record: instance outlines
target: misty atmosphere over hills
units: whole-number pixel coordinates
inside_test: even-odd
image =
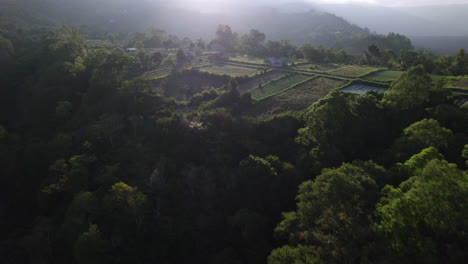
[[[312,12],[319,16],[326,12],[343,18],[353,24],[379,34],[386,34],[392,32],[408,36],[414,43],[415,49],[427,49],[439,54],[455,53],[459,47],[468,48],[468,33],[466,27],[468,23],[468,5],[466,1],[451,1],[441,4],[435,1],[406,1],[402,2],[384,1],[321,1],[281,0],[272,1],[184,0],[169,1],[163,0],[111,1],[113,6],[109,8],[109,1],[104,0],[92,1],[48,0],[24,0],[20,1],[2,0],[1,2],[17,6],[27,16],[29,8],[43,13],[43,19],[37,22],[49,22],[55,20],[79,26],[88,24],[109,29],[117,27],[126,28],[130,31],[143,31],[152,25],[182,37],[201,38],[210,39],[213,35],[214,29],[220,24],[227,24],[240,33],[245,33],[254,28],[266,33],[268,39],[288,39],[302,44],[313,39],[307,39],[307,32],[303,39],[292,36],[316,29],[307,29],[307,13]],[[334,27],[335,33],[340,34],[345,28]],[[301,24],[306,28],[292,27]],[[328,44],[325,42],[318,42],[315,44]],[[95,13],[94,17],[88,14]]]
[[[369,264],[466,264],[468,259],[468,69],[468,1],[407,0],[97,0],[0,0],[0,183],[0,264]]]

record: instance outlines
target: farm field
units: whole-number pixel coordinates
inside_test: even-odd
[[[155,71],[150,71],[143,74],[143,77],[151,79],[158,79],[167,76],[172,70],[172,68],[170,67],[166,67],[166,68],[154,70]]]
[[[373,67],[367,66],[347,66],[341,68],[329,71],[327,72],[330,74],[341,76],[350,77],[359,77],[371,71],[378,69]]]
[[[440,82],[439,81],[447,78],[447,76],[437,75],[433,75],[431,74],[430,76],[432,79],[434,83]]]
[[[362,84],[355,84],[342,89],[341,90],[341,91],[346,92],[359,94],[363,94],[370,91],[383,92],[387,91],[387,89],[385,88],[378,87]]]
[[[259,101],[252,112],[253,115],[258,117],[263,118],[289,111],[299,111],[307,107],[321,98],[327,95],[333,89],[343,86],[347,82],[320,77],[318,77],[299,85],[298,86],[261,101]]]
[[[292,86],[305,80],[312,77],[308,75],[294,74],[269,83],[264,86],[255,88],[250,90],[251,95],[254,100],[261,100],[268,97],[288,89]]]
[[[262,71],[264,69],[259,69],[250,67],[246,67],[231,65],[224,64],[222,65],[212,65],[199,68],[200,71],[221,75],[228,75],[234,77],[248,76],[253,75]]]
[[[341,66],[334,64],[302,64],[300,65],[296,65],[294,68],[298,70],[307,71],[324,71],[322,72],[333,70],[338,68]]]
[[[387,82],[391,82],[397,79],[401,76],[403,72],[402,71],[384,70],[385,71],[381,71],[373,73],[364,77],[363,79],[373,81]]]
[[[452,86],[457,88],[468,89],[468,78],[461,78],[456,80],[452,83],[451,87]]]
[[[246,56],[233,56],[235,57],[230,57],[229,60],[234,62],[245,63],[263,65],[267,65],[264,61],[263,59],[254,57]]]
[[[239,87],[238,87],[240,91],[246,91],[255,88],[259,86],[259,84],[263,85],[266,84],[271,81],[279,78],[285,75],[286,73],[279,71],[270,71],[266,73],[265,73],[255,76],[244,82],[239,84]]]

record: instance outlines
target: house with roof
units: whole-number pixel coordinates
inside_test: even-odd
[[[133,53],[139,50],[136,48],[128,48],[127,47],[126,52],[131,53]]]

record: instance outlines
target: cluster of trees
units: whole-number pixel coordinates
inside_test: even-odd
[[[465,50],[461,48],[455,55],[436,56],[430,52],[426,51],[405,50],[401,50],[399,54],[397,54],[391,50],[381,50],[378,45],[373,45],[368,46],[368,50],[364,53],[361,59],[361,64],[374,65],[379,65],[402,70],[407,70],[418,65],[423,65],[427,72],[437,74],[451,76],[459,76],[468,74],[468,55],[466,55]]]
[[[35,32],[4,31],[1,36],[14,48],[0,65],[0,177],[5,187],[0,196],[1,233],[0,252],[4,263],[319,263],[431,262],[460,263],[468,257],[464,247],[468,242],[465,232],[468,190],[466,173],[468,109],[455,105],[450,93],[433,84],[422,66],[411,68],[384,94],[352,95],[336,91],[303,111],[302,115],[283,115],[262,121],[251,118],[249,110],[256,105],[247,94],[240,94],[234,81],[193,71],[173,72],[164,82],[152,82],[141,77],[143,59],[118,50],[91,49],[77,31],[65,28],[54,32]],[[187,102],[174,100],[174,89],[190,89],[200,91]],[[263,40],[262,33],[254,31],[241,39],[250,49]],[[203,90],[201,81],[207,83],[222,89]],[[230,39],[225,26],[217,40]]]
[[[299,140],[312,148],[306,156],[311,162],[310,170],[318,176],[301,184],[297,198],[297,209],[283,214],[283,219],[275,229],[275,237],[285,245],[272,251],[267,263],[392,263],[396,262],[411,263],[462,263],[467,256],[463,249],[468,241],[468,237],[462,232],[467,202],[464,196],[468,193],[467,176],[461,152],[467,149],[466,125],[457,126],[466,122],[466,112],[439,100],[443,91],[433,86],[422,65],[406,72],[384,95],[369,94],[357,97],[334,93],[310,107],[306,114],[306,126],[299,131]],[[441,116],[440,112],[450,111],[453,118],[459,110],[465,112],[456,125]]]
[[[409,39],[401,35],[391,33],[386,36],[375,35],[364,40],[357,37],[353,40],[360,49],[348,49],[349,45],[338,42],[333,45],[323,46],[313,42],[306,43],[299,47],[293,42],[286,40],[266,40],[266,34],[254,29],[250,30],[249,34],[240,35],[232,30],[229,25],[219,25],[217,30],[215,39],[208,44],[208,48],[240,53],[258,57],[287,57],[304,58],[317,63],[349,63],[373,65],[392,63],[400,52],[412,52],[413,47]],[[369,47],[367,52],[362,53],[362,46]],[[381,54],[380,49],[384,49],[385,53]],[[404,61],[409,60],[405,57]]]

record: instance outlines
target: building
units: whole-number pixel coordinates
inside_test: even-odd
[[[127,47],[126,52],[131,53],[135,52],[139,49],[135,48],[128,48]]]

